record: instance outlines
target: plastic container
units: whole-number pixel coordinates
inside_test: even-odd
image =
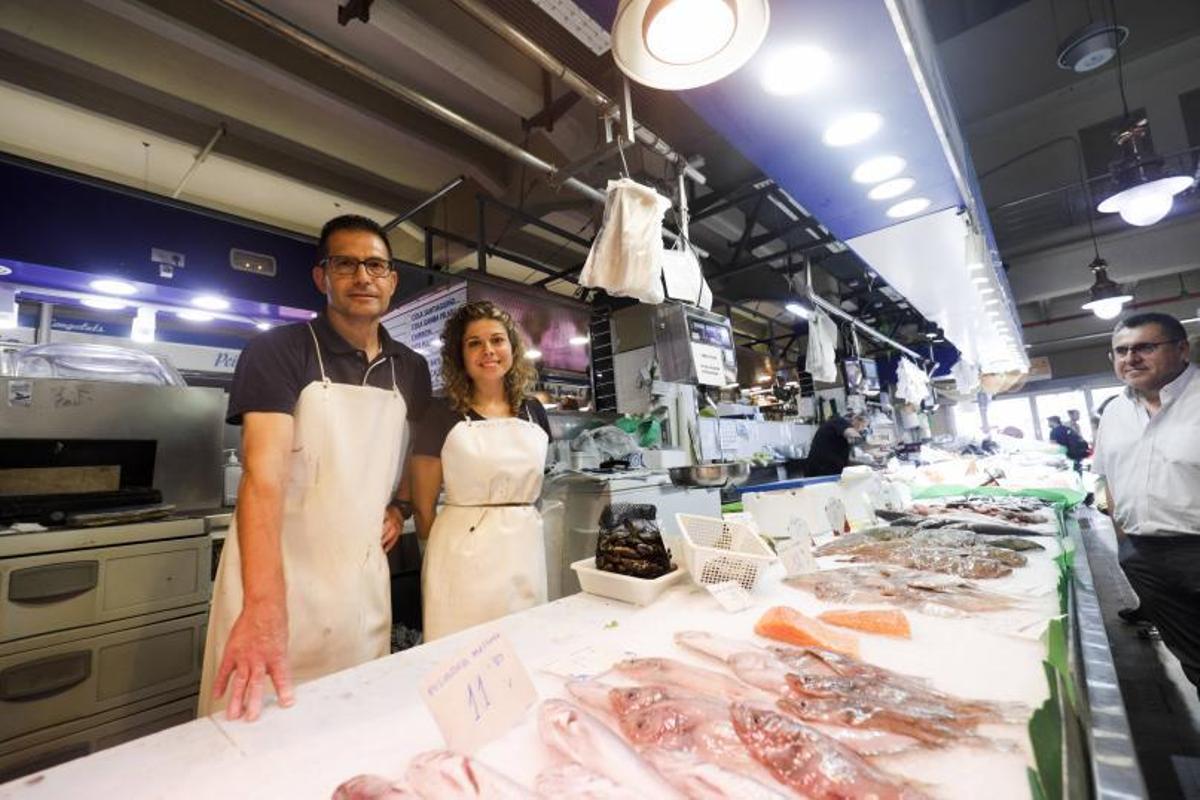
[[[223,467],[223,504],[229,508],[236,504],[238,492],[242,475],[242,466],[238,460],[236,450],[231,449],[226,451],[226,461]]]
[[[778,560],[766,542],[748,525],[716,518],[677,513],[676,518],[681,534],[681,547],[684,563],[694,582],[700,585],[711,585],[733,580],[750,592],[756,587],[770,565]]]
[[[166,359],[146,352],[113,346],[84,343],[50,343],[30,347],[17,354],[14,360],[13,374],[20,377],[53,378],[120,382],[166,386],[187,387],[182,377]]]
[[[570,567],[577,574],[582,590],[588,593],[642,606],[648,605],[656,599],[668,588],[678,582],[684,574],[684,570],[677,566],[671,572],[654,579],[638,578],[600,570],[595,567],[595,557],[573,562]]]

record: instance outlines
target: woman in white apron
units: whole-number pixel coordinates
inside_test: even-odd
[[[428,537],[422,572],[424,637],[427,642],[547,601],[547,580],[541,516],[537,508],[549,439],[549,425],[541,404],[526,395],[535,375],[511,315],[487,301],[467,304],[448,320],[442,336],[442,364],[445,398],[434,402],[414,437],[412,462],[414,513],[419,536]],[[444,481],[445,505],[435,511],[438,494]]]
[[[380,539],[385,511],[394,489],[407,434],[406,403],[396,384],[394,360],[388,359],[392,372],[391,389],[330,382],[315,332],[309,324],[322,378],[303,388],[294,410],[294,438],[280,539],[287,590],[288,629],[287,656],[293,682],[301,683],[387,655],[390,649],[391,606],[388,563]],[[229,531],[216,576],[206,642],[199,700],[200,716],[223,709],[230,693],[214,701],[213,686],[229,634],[244,605],[236,519]]]

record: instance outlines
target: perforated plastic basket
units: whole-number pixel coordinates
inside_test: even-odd
[[[694,582],[702,585],[736,581],[748,591],[753,590],[767,569],[777,558],[767,544],[747,525],[717,518],[677,513],[676,520],[682,535],[681,549],[684,563]]]

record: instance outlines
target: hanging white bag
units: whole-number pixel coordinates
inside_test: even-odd
[[[664,298],[662,279],[662,217],[672,203],[651,188],[627,178],[608,181],[606,203],[602,227],[594,241],[580,276],[580,284],[586,287],[603,289],[611,295],[631,297],[650,304],[660,304]]]
[[[816,382],[832,383],[837,380],[835,349],[837,337],[837,325],[819,308],[813,310],[812,315],[808,321],[808,342],[806,364],[806,370]]]
[[[685,246],[681,237],[675,248],[663,250],[661,265],[662,279],[666,298],[696,305],[710,311],[713,304],[711,290],[703,276],[699,260],[690,246]]]

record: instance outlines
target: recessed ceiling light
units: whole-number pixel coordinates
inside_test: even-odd
[[[780,48],[768,54],[764,60],[761,76],[761,84],[768,93],[779,96],[795,96],[809,92],[824,82],[831,71],[832,59],[826,51],[819,47],[807,45],[797,45],[789,47]]]
[[[91,281],[89,285],[94,290],[106,294],[125,296],[136,294],[137,288],[134,284],[118,279],[103,278]]]
[[[213,315],[203,311],[186,309],[177,312],[178,317],[185,320],[195,322],[208,322],[214,319]]]
[[[532,348],[525,351],[525,355],[526,359],[531,360],[537,360],[541,358],[543,354],[540,350],[534,349]]]
[[[980,289],[980,293],[984,295],[992,295],[996,293],[995,287],[989,286],[982,286]]]
[[[980,276],[976,276],[972,278],[973,282],[981,285],[990,283],[990,278],[985,275]]]
[[[908,217],[921,212],[928,208],[931,202],[928,198],[920,197],[915,197],[904,200],[888,208],[886,212],[887,216],[894,218]]]
[[[265,321],[260,321],[255,324],[256,328],[261,331],[266,331],[272,329],[273,326],[272,323]]]
[[[915,184],[915,180],[908,177],[904,177],[886,181],[875,186],[868,192],[868,198],[874,200],[882,200],[891,199],[899,196],[911,190]]]
[[[120,300],[107,297],[89,296],[81,298],[80,303],[87,307],[102,310],[118,310],[126,308],[127,304]]]
[[[971,271],[985,271],[985,263],[977,261],[968,264],[968,269]]]
[[[6,276],[12,274],[13,271],[12,268],[2,264],[0,264],[0,276]]]
[[[197,295],[192,301],[193,305],[199,308],[212,311],[220,311],[227,310],[230,306],[229,301],[219,296],[213,295]]]
[[[873,158],[859,164],[852,173],[852,180],[858,183],[873,184],[888,180],[895,177],[904,170],[906,163],[904,159],[894,155],[886,155]]]
[[[875,134],[882,127],[883,119],[879,114],[867,111],[850,113],[836,120],[826,128],[823,137],[823,142],[827,145],[833,147],[843,147],[859,143],[866,140]]]

